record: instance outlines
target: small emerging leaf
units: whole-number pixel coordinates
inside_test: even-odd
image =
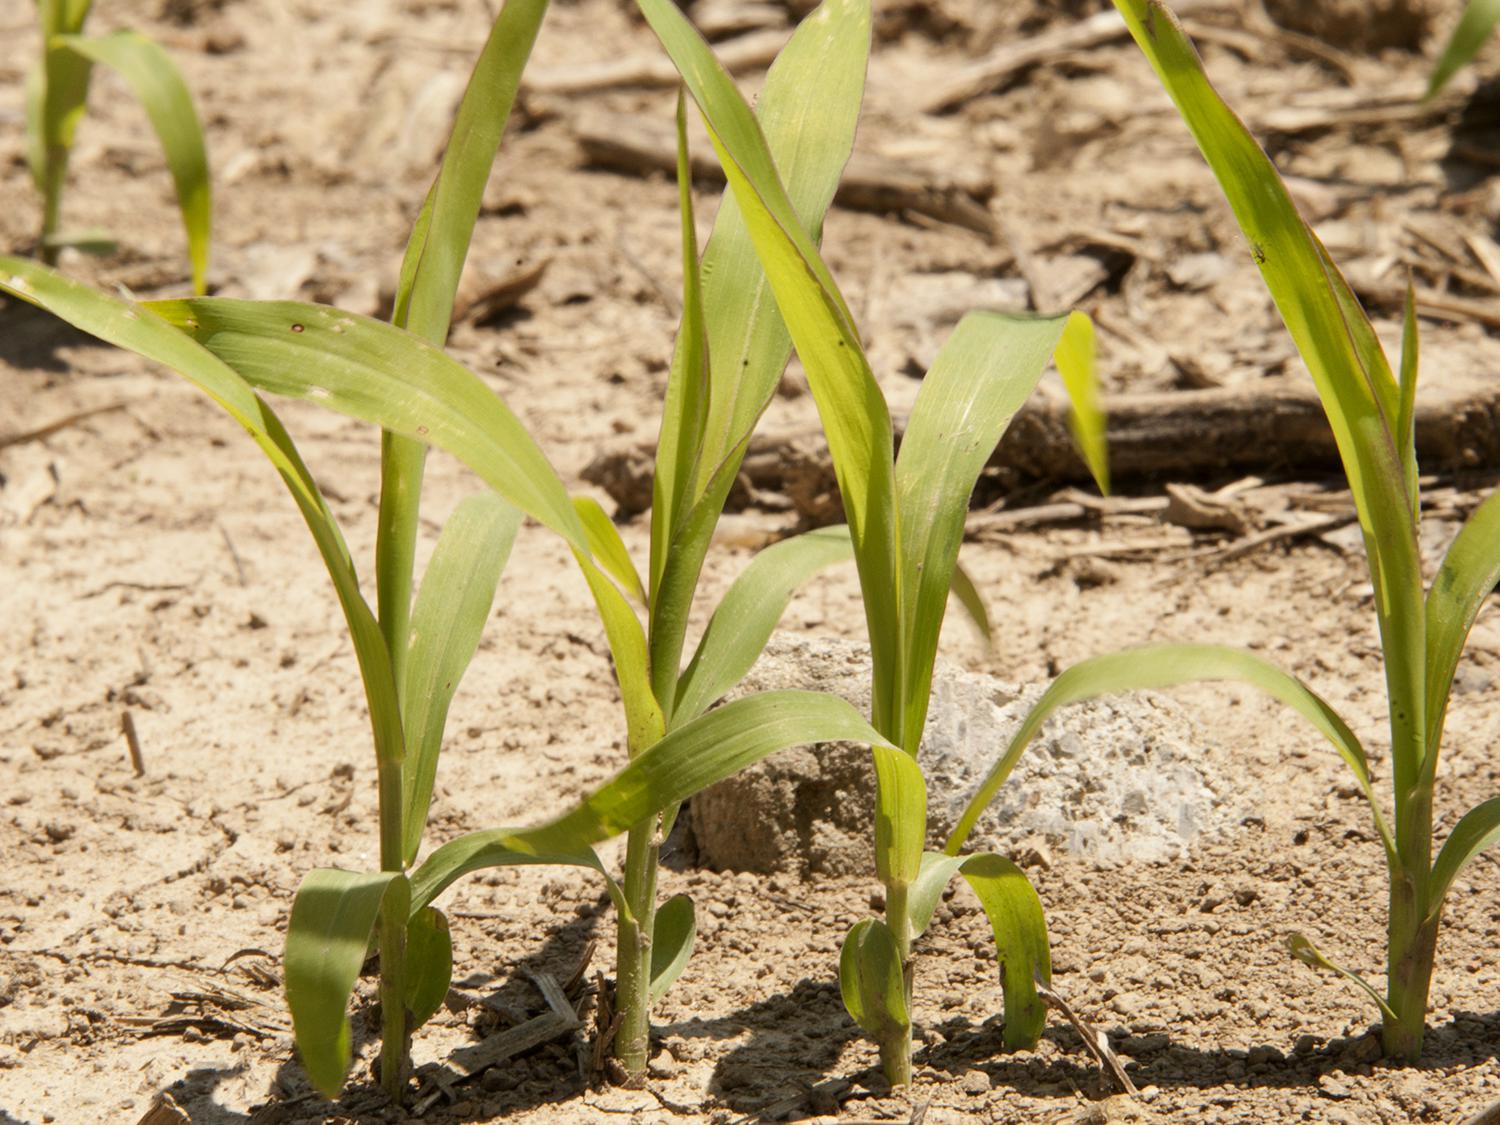
[[[877,919],[865,919],[855,924],[843,943],[840,959],[840,988],[845,1007],[858,1026],[880,1043],[899,1034],[909,1034],[910,1018],[906,1008],[903,969],[895,938],[884,922]]]
[[[1438,915],[1454,880],[1464,867],[1484,850],[1500,840],[1500,796],[1481,803],[1463,816],[1448,837],[1434,864],[1429,892],[1432,916]]]
[[[1497,22],[1500,22],[1500,0],[1470,0],[1443,51],[1431,77],[1428,90],[1429,98],[1439,92],[1457,72],[1470,62],[1489,38]]]
[[[650,1001],[653,1005],[662,998],[685,969],[692,952],[696,930],[695,910],[691,898],[685,894],[671,896],[657,911],[652,938],[650,981]]]
[[[1297,932],[1288,937],[1288,949],[1296,959],[1311,967],[1325,969],[1343,977],[1365,992],[1381,1011],[1384,1018],[1393,1023],[1398,1022],[1398,1018],[1378,991],[1360,975],[1331,961],[1303,933]]]
[[[395,909],[405,914],[408,885],[404,876],[395,872],[360,873],[318,868],[306,875],[295,897],[288,925],[284,963],[286,989],[298,1050],[311,1081],[329,1099],[338,1095],[351,1062],[351,1043],[347,1007],[381,909]]]
[[[411,1030],[419,1027],[432,1017],[443,1005],[451,984],[453,959],[451,934],[446,916],[434,907],[426,906],[412,913],[408,926],[405,967],[406,976],[405,1005],[411,1016]]]

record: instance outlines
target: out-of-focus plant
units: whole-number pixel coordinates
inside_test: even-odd
[[[1308,964],[1334,970],[1362,988],[1381,1009],[1386,1054],[1409,1061],[1420,1057],[1442,908],[1458,874],[1480,851],[1500,838],[1500,796],[1475,805],[1456,822],[1434,859],[1433,805],[1444,725],[1455,671],[1472,624],[1500,576],[1500,495],[1492,495],[1470,516],[1424,592],[1420,550],[1420,499],[1414,443],[1414,407],[1418,369],[1418,340],[1414,304],[1408,296],[1399,372],[1394,374],[1368,318],[1326,250],[1296,211],[1275,167],[1210,84],[1197,54],[1169,9],[1154,0],[1116,0],[1133,36],[1173,98],[1229,201],[1274,300],[1313,378],[1338,446],[1364,537],[1382,646],[1390,729],[1393,802],[1388,810],[1375,792],[1365,752],[1357,736],[1327,704],[1299,681],[1250,653],[1208,645],[1151,646],[1087,660],[1065,671],[1042,696],[969,806],[947,845],[954,853],[1041,723],[1060,705],[1105,693],[1206,680],[1238,679],[1253,684],[1298,711],[1326,736],[1352,770],[1369,806],[1389,869],[1387,979],[1384,994],[1356,973],[1335,964],[1302,934],[1292,936],[1292,953]]]
[[[44,200],[39,253],[44,264],[55,264],[59,250],[66,245],[109,249],[107,236],[65,234],[60,229],[63,196],[75,133],[84,114],[94,65],[101,64],[118,72],[142,104],[159,139],[173,179],[188,246],[194,292],[204,294],[211,239],[211,188],[202,130],[187,86],[169,55],[154,41],[131,30],[95,36],[83,34],[93,0],[36,0],[42,47],[40,58],[28,78],[26,103],[29,165],[35,183]]]
[[[1048,940],[1040,901],[1020,869],[998,854],[951,856],[924,852],[927,825],[925,778],[916,761],[928,710],[936,648],[950,590],[957,584],[971,606],[977,598],[956,564],[969,498],[983,467],[1016,410],[1031,392],[1054,351],[1078,406],[1076,429],[1090,464],[1103,474],[1102,430],[1092,394],[1092,328],[1083,316],[1021,317],[973,312],[962,320],[926,375],[896,458],[890,413],[864,354],[854,320],[794,199],[789,196],[758,120],[707,46],[670,0],[638,0],[698,105],[778,307],[803,363],[832,454],[861,581],[873,662],[872,725],[891,744],[874,746],[877,782],[876,861],[886,900],[885,918],[858,922],[844,943],[840,971],[842,996],[854,1020],[878,1042],[885,1074],[894,1084],[911,1081],[913,943],[923,933],[949,880],[961,873],[976,893],[992,925],[1005,995],[1007,1043],[1026,1046],[1038,1040],[1046,1013],[1035,984],[1050,979]],[[842,22],[829,36],[868,38],[869,6],[862,0],[827,3],[815,18]],[[851,81],[818,105],[858,105],[862,89]]]
[[[1428,96],[1435,95],[1452,79],[1457,72],[1470,62],[1487,41],[1500,17],[1500,0],[1470,0],[1464,12],[1444,48],[1430,78]]]

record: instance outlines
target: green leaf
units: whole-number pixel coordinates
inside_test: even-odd
[[[991,643],[993,636],[993,629],[984,598],[971,576],[961,563],[955,562],[951,583],[951,590],[987,644]]]
[[[786,326],[802,360],[832,454],[865,590],[895,590],[899,582],[892,429],[888,410],[865,357],[848,308],[786,192],[754,114],[705,43],[671,0],[639,0],[640,8],[670,56],[699,107]],[[901,662],[898,619],[889,599],[866,599],[876,676],[873,691],[876,728],[894,733]],[[859,13],[857,0],[832,6],[816,19],[834,24],[842,14]],[[725,358],[710,340],[716,370],[723,371]]]
[[[1390,857],[1394,857],[1394,842],[1372,787],[1365,752],[1358,739],[1331,707],[1299,680],[1249,652],[1214,645],[1168,644],[1142,646],[1082,661],[1061,673],[1032,707],[1006,749],[969,802],[943,850],[955,856],[982,813],[1003,784],[1031,739],[1054,712],[1070,703],[1124,691],[1160,689],[1188,683],[1238,680],[1257,688],[1298,712],[1323,734],[1352,770],[1371,808],[1377,828]]]
[[[611,579],[582,553],[575,550],[574,556],[585,577],[605,629],[626,716],[628,749],[632,757],[657,741],[665,729],[664,714],[652,690],[647,637],[634,608]]]
[[[1332,971],[1355,985],[1370,997],[1381,1011],[1384,1018],[1394,1024],[1400,1020],[1378,991],[1359,974],[1343,967],[1327,958],[1304,934],[1298,932],[1290,935],[1288,939],[1289,950],[1295,958],[1311,967]]]
[[[276,415],[235,371],[210,352],[142,306],[100,293],[27,260],[0,256],[0,289],[47,310],[85,333],[172,368],[207,394],[244,428],[280,474],[312,534],[339,597],[360,666],[378,756],[387,768],[400,763],[404,754],[398,699],[388,653],[376,620],[361,595],[359,581],[343,537],[311,475]]]
[[[53,42],[97,63],[106,65],[121,75],[145,109],[159,140],[175,186],[191,260],[194,292],[205,293],[211,237],[212,207],[209,173],[202,131],[190,93],[176,65],[157,43],[133,31],[119,31],[96,37],[69,35],[57,37]]]
[[[431,344],[399,328],[329,307],[295,302],[263,302],[208,298],[143,304],[207,347],[255,387],[270,393],[315,401],[330,409],[443,449],[462,461],[507,500],[565,538],[574,548],[587,552],[587,538],[569,496],[546,457],[514,414],[479,378]]]
[[[685,894],[677,894],[668,899],[657,911],[652,939],[650,979],[650,1003],[654,1004],[662,998],[685,969],[692,951],[696,929],[694,905],[690,897]]]
[[[672,365],[656,468],[651,567],[653,661],[662,693],[679,668],[686,621],[713,529],[740,468],[753,429],[771,400],[792,345],[732,189],[725,191],[700,267],[709,385],[700,435],[682,428],[678,406],[697,371],[687,306]],[[799,25],[770,68],[757,103],[756,117],[785,182],[791,205],[816,239],[852,147],[870,42],[868,0],[829,0]]]
[[[521,79],[547,7],[547,0],[505,0],[475,65],[455,115],[454,123],[439,171],[409,242],[402,264],[392,322],[440,347],[446,340],[455,295],[492,166],[512,110]]]
[[[1430,910],[1434,919],[1439,915],[1454,880],[1466,865],[1485,849],[1500,840],[1500,796],[1486,801],[1475,807],[1463,816],[1450,834],[1434,863],[1429,891]]]
[[[901,526],[901,606],[902,644],[907,663],[901,701],[902,721],[900,744],[914,753],[920,744],[930,699],[932,671],[972,492],[980,474],[1016,411],[1033,391],[1061,336],[1067,317],[1020,317],[991,313],[966,314],[944,345],[924,380],[907,425],[895,471]]]
[[[1429,98],[1439,92],[1457,72],[1471,61],[1488,39],[1500,17],[1500,0],[1471,0],[1446,45],[1432,74],[1428,90]]]
[[[1110,492],[1105,416],[1099,400],[1095,333],[1092,320],[1084,313],[1075,310],[1069,314],[1054,354],[1054,360],[1071,401],[1070,428],[1084,460],[1101,491],[1106,494]]]
[[[873,750],[877,785],[875,828],[875,848],[878,878],[888,888],[905,888],[915,881],[920,871],[926,832],[926,786],[923,774],[914,757],[905,751],[875,746]]]
[[[1500,492],[1494,492],[1471,515],[1448,550],[1433,581],[1426,600],[1426,653],[1428,744],[1433,750],[1425,767],[1428,778],[1434,776],[1453,679],[1472,625],[1500,578]]]
[[[491,492],[466,498],[455,510],[439,537],[413,609],[407,672],[402,688],[402,712],[407,742],[407,758],[403,768],[404,810],[404,857],[407,864],[415,859],[426,823],[448,711],[455,692],[476,651],[495,596],[496,587],[520,525],[520,513]]]
[[[436,908],[425,906],[411,914],[407,929],[405,970],[406,974],[404,1003],[411,1016],[410,1029],[415,1029],[428,1021],[444,1005],[451,983],[453,962],[451,933],[446,916]]]
[[[472,862],[476,849],[494,848],[521,855],[542,856],[573,855],[683,801],[707,787],[780,750],[811,743],[843,741],[890,746],[846,701],[827,694],[797,691],[760,693],[730,702],[670,732],[573,809],[547,824],[531,829],[500,829],[467,837],[462,849],[450,843],[437,851],[414,875],[415,901],[425,901],[452,880],[451,868]]]
[[[820,570],[852,557],[853,549],[846,527],[838,526],[816,530],[785,539],[759,552],[736,579],[718,605],[689,664],[681,677],[672,721],[676,725],[697,717],[741,680],[761,654],[795,591]]]
[[[1419,337],[1414,289],[1408,281],[1404,306],[1401,360],[1399,374],[1399,400],[1398,421],[1395,429],[1398,445],[1398,451],[1405,473],[1413,520],[1420,521],[1420,500],[1415,435],[1415,403],[1419,364]]]
[[[1412,791],[1425,753],[1422,586],[1416,526],[1394,428],[1399,424],[1400,391],[1366,315],[1327,252],[1297,212],[1273,164],[1209,82],[1196,53],[1170,10],[1152,0],[1115,0],[1130,31],[1168,91],[1215,174],[1249,242],[1268,289],[1314,381],[1337,443],[1363,531],[1381,628],[1390,705],[1397,798]]]
[[[295,897],[288,925],[285,958],[286,989],[299,1053],[313,1085],[329,1099],[337,1096],[352,1061],[347,1007],[376,922],[383,908],[405,912],[408,886],[404,876],[396,872],[360,873],[331,869],[315,869],[304,878]]]
[[[1009,1048],[1030,1048],[1038,1042],[1046,1019],[1045,1005],[1035,989],[1038,981],[1046,986],[1051,980],[1050,948],[1043,910],[1038,896],[1020,869],[1007,859],[989,852],[966,857],[960,871],[980,902],[991,925],[1001,976],[1005,1018],[1003,1041]]]
[[[574,496],[573,503],[582,523],[591,552],[601,568],[621,586],[625,592],[643,606],[647,603],[647,595],[637,571],[614,523],[598,502],[591,497]]]
[[[911,1021],[906,1008],[902,963],[896,940],[884,922],[877,919],[863,919],[851,928],[842,946],[840,960],[840,988],[845,1007],[858,1026],[879,1042],[908,1033]]]
[[[990,923],[1001,974],[1005,1016],[1005,1044],[1018,1048],[1034,1046],[1045,1023],[1045,1005],[1036,991],[1036,983],[1051,984],[1050,944],[1041,902],[1023,873],[1009,860],[991,853],[963,856],[928,852],[922,856],[921,871],[908,896],[908,912],[915,936],[925,932],[943,892],[954,875],[962,873],[979,900]]]
[[[677,136],[677,171],[683,266],[683,314],[662,412],[653,483],[651,535],[651,602],[658,605],[659,586],[670,554],[670,545],[696,495],[695,478],[702,449],[710,394],[710,359],[692,192],[692,179],[686,135],[686,105],[679,91],[676,116]]]
[[[595,852],[585,844],[573,850],[552,852],[520,851],[508,844],[517,834],[515,829],[492,829],[465,834],[441,846],[411,874],[411,909],[417,911],[427,906],[457,880],[474,871],[506,866],[569,866],[594,871],[603,878],[615,908],[630,918],[630,909],[616,881],[612,879]]]
[[[113,237],[97,229],[89,229],[71,232],[58,232],[46,236],[42,242],[45,247],[53,249],[72,248],[84,253],[105,256],[118,252],[119,244]]]

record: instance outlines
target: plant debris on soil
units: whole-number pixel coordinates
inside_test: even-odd
[[[0,763],[6,779],[0,816],[0,1122],[298,1123],[399,1121],[370,1078],[373,981],[356,996],[356,1079],[337,1105],[313,1095],[293,1055],[278,966],[292,892],[311,866],[375,866],[373,769],[358,675],[314,548],[275,476],[232,424],[183,382],[15,304],[0,307]],[[1174,693],[1216,744],[1214,785],[1248,813],[1171,861],[1108,864],[1042,846],[1020,855],[1048,910],[1059,1000],[1105,1036],[1138,1094],[1125,1095],[1060,1012],[1034,1052],[1002,1048],[999,982],[984,914],[960,891],[941,905],[918,969],[916,1082],[892,1093],[838,997],[835,962],[844,930],[870,908],[875,879],[707,871],[679,847],[662,891],[691,890],[700,904],[699,943],[687,972],[659,1009],[648,1085],[616,1088],[603,1061],[613,929],[598,885],[546,868],[488,872],[447,893],[457,964],[448,1006],[413,1043],[420,1089],[407,1112],[426,1121],[1437,1122],[1477,1119],[1500,1099],[1500,857],[1484,854],[1458,879],[1443,926],[1422,1064],[1385,1064],[1366,998],[1291,959],[1284,939],[1302,929],[1343,965],[1374,971],[1384,951],[1384,866],[1361,794],[1312,729],[1245,688]],[[1384,785],[1383,680],[1352,505],[1304,412],[1269,426],[1263,405],[1307,379],[1208,171],[1140,55],[1101,5],[1080,0],[882,4],[852,184],[830,214],[823,243],[898,412],[962,310],[1082,307],[1096,318],[1107,397],[1155,404],[1181,435],[1255,425],[1254,460],[1185,461],[1189,439],[1155,439],[1109,501],[1083,491],[1067,456],[1029,468],[1001,447],[963,554],[998,623],[992,648],[959,621],[944,639],[947,659],[1014,684],[1039,684],[1078,658],[1152,639],[1245,644],[1303,677],[1356,725]],[[1423,318],[1424,397],[1451,438],[1424,453],[1433,560],[1500,474],[1493,381],[1500,370],[1500,118],[1494,53],[1433,102],[1421,101],[1428,67],[1459,6],[1401,0],[1374,41],[1335,15],[1349,4],[1200,0],[1180,7],[1218,85],[1259,135],[1390,342],[1409,277]],[[465,311],[449,347],[512,405],[569,481],[621,509],[626,544],[645,549],[631,466],[650,445],[679,308],[676,189],[660,165],[676,90],[653,39],[618,3],[557,0],[547,20],[476,231]],[[218,206],[212,286],[222,295],[312,299],[377,313],[491,13],[477,0],[109,0],[95,25],[148,30],[182,65],[205,118]],[[478,658],[454,705],[429,838],[544,817],[608,776],[623,755],[608,653],[560,543],[522,530]],[[66,225],[112,231],[122,252],[103,260],[64,255],[66,270],[143,297],[186,293],[186,264],[169,181],[141,111],[100,73],[74,156]],[[715,596],[763,542],[838,513],[805,382],[795,362],[783,380],[704,581]],[[1500,618],[1481,614],[1455,687],[1438,822],[1500,791]],[[279,406],[363,561],[373,548],[378,477],[366,427],[298,404]],[[23,79],[38,47],[23,4],[0,17],[0,247],[28,250],[40,221],[23,157]],[[804,3],[700,1],[689,9],[751,90]],[[862,637],[858,586],[850,566],[799,593],[782,625],[795,636]],[[480,485],[438,454],[428,470],[434,516]],[[703,236],[719,188],[703,178]],[[1311,6],[1328,19],[1274,22]]]

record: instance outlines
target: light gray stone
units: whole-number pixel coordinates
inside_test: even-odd
[[[1221,780],[1223,755],[1174,701],[1153,693],[1135,693],[1070,705],[1050,721],[1030,746],[970,837],[966,850],[991,850],[1006,854],[1040,838],[1052,847],[1108,865],[1128,861],[1165,861],[1182,855],[1197,839],[1232,828],[1248,811],[1242,799],[1231,799]],[[859,745],[830,744],[787,751],[693,798],[692,825],[701,863],[716,868],[825,874],[865,873],[873,870],[872,816],[875,788],[869,750]],[[929,845],[937,848],[1043,688],[1013,686],[986,675],[966,672],[939,661],[921,760],[928,781]],[[777,638],[735,694],[791,688],[831,691],[868,713],[869,663],[867,646],[846,641]]]

